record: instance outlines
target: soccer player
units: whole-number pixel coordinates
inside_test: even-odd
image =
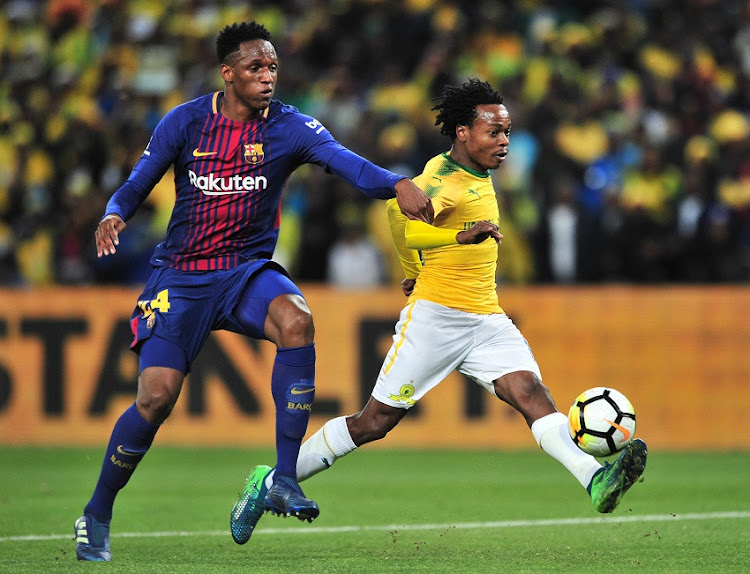
[[[79,560],[111,561],[109,529],[116,494],[125,486],[175,404],[189,368],[212,330],[223,329],[274,342],[278,349],[270,382],[276,410],[276,481],[268,495],[269,507],[278,513],[312,521],[320,513],[317,504],[304,495],[296,480],[296,463],[301,441],[305,434],[314,395],[315,359],[313,318],[303,296],[282,267],[270,260],[278,238],[280,205],[285,181],[298,166],[313,162],[347,181],[372,198],[394,198],[408,216],[432,221],[432,206],[427,196],[409,179],[378,167],[342,146],[317,120],[273,98],[279,63],[268,29],[255,22],[227,25],[216,37],[216,49],[225,89],[175,107],[162,119],[127,181],[113,195],[95,232],[98,257],[115,254],[119,233],[169,167],[174,164],[176,197],[165,240],[157,246],[151,260],[154,269],[132,314],[133,350],[139,354],[139,374],[136,400],[115,423],[93,495],[75,525],[76,553]],[[243,543],[241,511],[233,531],[238,542]]]
[[[521,413],[540,447],[563,464],[588,491],[596,511],[610,513],[645,469],[647,452],[645,443],[638,438],[630,443],[614,463],[603,466],[592,456],[581,451],[569,437],[567,416],[557,410],[526,340],[499,305],[495,279],[500,234],[498,230],[499,210],[489,171],[498,168],[508,154],[512,120],[501,95],[487,83],[473,79],[462,84],[445,88],[437,106],[437,124],[452,143],[450,151],[432,158],[414,181],[430,195],[435,213],[434,225],[406,219],[392,201],[386,204],[393,238],[406,277],[401,286],[408,299],[395,328],[394,342],[386,356],[370,399],[361,411],[351,416],[331,419],[303,444],[298,458],[297,477],[300,482],[329,467],[338,459],[366,443],[382,439],[429,390],[435,387],[455,368]],[[275,483],[275,470],[262,464],[251,475],[254,497],[261,498]]]

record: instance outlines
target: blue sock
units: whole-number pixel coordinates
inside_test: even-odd
[[[296,465],[302,439],[306,432],[314,396],[315,361],[316,357],[314,344],[301,347],[278,349],[272,373],[271,387],[276,410],[276,445],[277,453],[276,476],[290,476],[296,480]]]
[[[139,413],[134,403],[123,413],[114,426],[106,452],[99,478],[92,497],[86,506],[84,512],[93,515],[97,520],[108,524],[111,520],[114,501],[117,494],[126,484],[134,472],[136,467],[151,445],[159,426],[148,423]]]

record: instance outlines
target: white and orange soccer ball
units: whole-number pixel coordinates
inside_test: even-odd
[[[625,395],[615,389],[604,387],[595,387],[585,391],[576,398],[568,413],[570,436],[583,451],[595,456],[608,456],[623,449],[634,437],[636,426],[635,411],[632,404]]]

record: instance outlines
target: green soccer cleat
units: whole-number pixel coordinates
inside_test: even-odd
[[[230,513],[230,528],[232,537],[237,544],[245,544],[250,538],[257,523],[265,510],[265,497],[268,491],[264,480],[274,470],[268,465],[259,465],[252,469],[246,481],[245,488]]]
[[[611,513],[617,506],[625,493],[641,476],[646,466],[647,450],[645,442],[640,439],[636,439],[627,445],[621,454],[612,464],[606,463],[593,477],[589,488],[594,508],[601,513]]]

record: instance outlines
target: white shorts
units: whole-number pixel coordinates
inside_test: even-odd
[[[495,396],[493,381],[509,373],[517,371],[531,371],[541,379],[541,372],[527,342],[515,325],[505,314],[474,314],[452,309],[426,300],[419,300],[404,307],[395,328],[394,340],[382,366],[371,396],[382,403],[401,408],[409,408],[456,369],[482,386]]]

